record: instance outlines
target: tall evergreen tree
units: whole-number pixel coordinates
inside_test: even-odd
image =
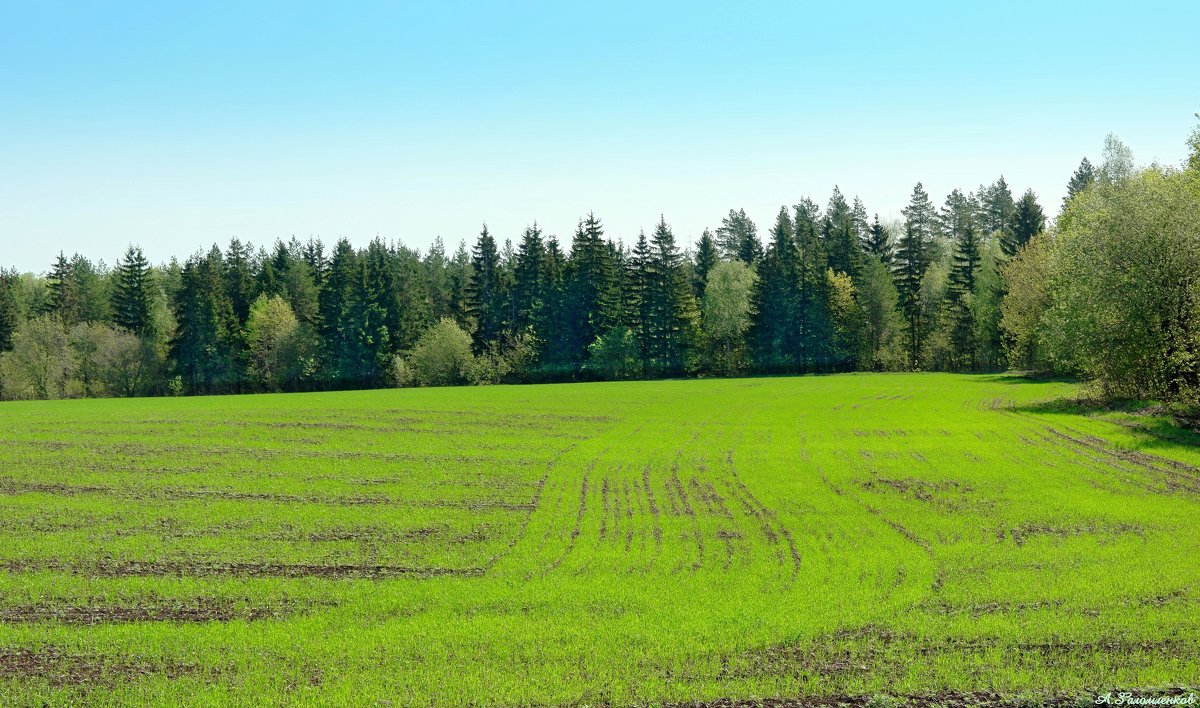
[[[754,264],[762,255],[762,248],[757,236],[756,224],[746,216],[744,209],[735,210],[731,209],[716,232],[716,242],[722,256],[730,260],[741,260],[748,264]]]
[[[890,234],[886,226],[882,223],[876,213],[869,228],[865,251],[879,259],[885,265],[890,265],[893,257],[893,249]]]
[[[119,260],[114,275],[114,286],[112,294],[112,316],[114,324],[144,338],[150,334],[153,327],[152,316],[153,287],[151,281],[151,268],[140,247],[130,246],[127,250],[123,259]]]
[[[857,225],[851,208],[847,203],[839,188],[835,186],[834,191],[827,208],[821,227],[822,239],[829,267],[836,273],[844,273],[856,278],[861,272],[863,264],[862,253],[859,246],[860,240],[857,234]]]
[[[893,263],[897,287],[900,297],[899,304],[905,320],[905,335],[910,366],[918,366],[925,339],[927,326],[923,305],[920,295],[924,278],[931,261],[932,243],[937,224],[932,205],[922,185],[918,183],[915,188],[908,207],[903,210],[905,217],[905,232],[899,242],[895,258]]]
[[[794,207],[794,251],[791,280],[794,295],[792,309],[794,321],[790,326],[789,345],[792,361],[803,371],[826,371],[833,362],[832,352],[833,322],[830,306],[830,281],[827,274],[830,268],[825,239],[819,235],[820,228],[818,223],[819,209],[813,201],[806,198]],[[857,267],[858,257],[851,256],[851,267]]]
[[[1000,176],[995,184],[988,186],[981,186],[978,193],[979,205],[979,214],[978,223],[985,236],[1003,232],[1007,227],[1016,205],[1010,189],[1004,177]]]
[[[577,366],[582,362],[588,346],[618,321],[613,316],[619,313],[620,305],[614,285],[617,280],[609,248],[603,238],[603,224],[590,212],[577,227],[565,276],[566,299],[565,308],[566,320],[561,342],[565,358]]]
[[[525,229],[516,257],[512,298],[515,317],[512,323],[513,332],[523,332],[531,328],[540,316],[540,311],[544,303],[547,282],[546,250],[541,230],[536,223]]]
[[[467,291],[467,305],[470,316],[475,323],[473,336],[476,350],[482,352],[497,344],[504,329],[504,318],[505,312],[500,257],[495,240],[489,232],[485,223],[472,253],[472,271]]]
[[[253,252],[249,244],[244,244],[236,237],[231,239],[224,256],[225,270],[224,276],[226,292],[240,327],[244,327],[249,315],[251,306],[258,294],[255,281],[254,266],[252,262]]]
[[[975,365],[977,348],[973,307],[973,300],[976,290],[976,283],[981,263],[981,249],[975,226],[969,222],[956,237],[952,266],[949,275],[949,308],[951,320],[951,343],[955,368],[970,369]]]
[[[750,331],[754,356],[760,368],[772,372],[787,371],[796,365],[792,349],[792,333],[789,326],[794,320],[795,298],[796,247],[794,237],[794,226],[788,209],[785,205],[779,211],[775,224],[770,231],[770,239],[764,255],[757,268],[757,279],[752,297],[753,315]]]
[[[649,361],[652,369],[671,375],[684,373],[692,349],[695,344],[696,327],[698,323],[698,310],[693,292],[683,267],[683,257],[678,248],[672,230],[661,216],[650,240],[650,262],[653,266],[648,269],[646,287],[642,298],[649,301],[649,326],[643,344],[649,352]]]
[[[48,278],[49,296],[48,304],[51,312],[58,316],[63,322],[69,325],[73,324],[79,320],[79,304],[71,264],[61,250],[53,265]]]
[[[925,330],[920,291],[927,263],[925,254],[928,250],[918,226],[906,220],[904,234],[899,242],[894,265],[896,286],[899,293],[899,306],[904,316],[905,322],[906,349],[910,366],[917,367],[924,339]]]
[[[859,246],[860,250],[864,250],[869,237],[870,225],[866,208],[861,199],[856,195],[853,201],[853,205],[851,211],[851,219],[853,226],[855,242]]]
[[[0,353],[12,347],[12,336],[18,325],[19,313],[15,289],[19,277],[16,271],[0,268]]]
[[[1033,191],[1029,188],[1017,203],[1001,242],[1002,249],[1006,256],[1012,257],[1034,236],[1044,230],[1045,224],[1045,217]]]
[[[186,262],[183,268],[181,286],[175,297],[175,310],[179,326],[171,343],[171,355],[177,372],[189,392],[217,392],[226,391],[237,382],[237,367],[236,319],[225,288],[223,259],[220,251],[215,245],[207,255],[196,254]]]
[[[713,234],[706,228],[702,233],[698,243],[693,270],[693,288],[697,299],[702,298],[709,272],[720,260]]]
[[[472,257],[467,248],[465,241],[460,241],[458,247],[446,267],[446,281],[449,298],[448,305],[451,317],[462,327],[469,330],[474,326],[470,311],[469,298],[469,290],[473,272]]]

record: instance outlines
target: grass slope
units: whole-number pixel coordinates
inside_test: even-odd
[[[1200,684],[1200,530],[1197,525],[1200,448],[1151,434],[1124,418],[1089,417],[1037,403],[1073,394],[1070,385],[1005,378],[923,374],[588,384],[173,399],[0,404],[0,697],[5,702],[435,704],[661,703],[778,697],[986,694],[1077,695],[1107,687],[1157,687]]]

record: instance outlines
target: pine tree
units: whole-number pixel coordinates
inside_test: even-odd
[[[878,214],[876,214],[869,228],[865,251],[879,259],[885,265],[890,265],[893,257],[893,248],[889,231],[880,221]]]
[[[709,230],[705,228],[699,241],[693,267],[693,287],[695,295],[698,301],[703,295],[709,272],[720,260],[713,235]]]
[[[1045,217],[1033,191],[1029,189],[1023,195],[1017,204],[1001,242],[1002,249],[1006,256],[1013,257],[1031,238],[1044,230],[1045,224]]]
[[[476,324],[473,335],[476,351],[482,352],[497,344],[504,329],[504,295],[502,282],[500,257],[495,240],[489,232],[485,223],[472,253],[472,271],[467,291],[468,314]]]
[[[114,277],[114,287],[112,295],[112,313],[113,323],[143,338],[147,338],[153,328],[152,317],[152,297],[151,268],[140,247],[130,246],[127,250],[123,259],[118,261]]]
[[[1062,201],[1064,210],[1066,206],[1075,195],[1083,191],[1095,181],[1096,175],[1095,169],[1088,159],[1084,157],[1079,166],[1072,176],[1068,183],[1067,190],[1067,194]]]
[[[972,307],[981,260],[980,244],[974,224],[967,223],[956,239],[952,265],[949,276],[949,312],[951,319],[951,342],[955,367],[962,369],[972,369],[976,360],[977,346],[975,334],[975,321]]]
[[[723,218],[722,225],[716,230],[716,243],[723,257],[732,260],[741,260],[748,264],[754,264],[762,257],[762,248],[757,236],[756,225],[747,216],[743,208],[736,211],[731,209],[727,217]]]

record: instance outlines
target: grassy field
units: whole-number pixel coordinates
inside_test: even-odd
[[[1115,412],[1088,415],[1046,402],[1074,395],[1072,386],[1002,377],[917,374],[374,391],[323,394],[0,404],[0,702],[327,704],[656,704],[781,697],[921,696],[929,700],[1074,699],[1102,689],[1200,685],[1200,446],[1151,417]]]

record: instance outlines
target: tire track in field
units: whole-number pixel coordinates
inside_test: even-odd
[[[1200,468],[1183,462],[1138,451],[1116,447],[1109,441],[1064,425],[1055,427],[1029,414],[1009,409],[1000,409],[1006,414],[1019,420],[1028,421],[1053,438],[1045,438],[1051,447],[1064,447],[1073,451],[1075,455],[1126,474],[1149,474],[1153,480],[1166,487],[1167,493],[1177,492],[1192,496],[1200,495]],[[1164,490],[1140,480],[1126,478],[1126,482],[1155,493],[1163,493]],[[1061,441],[1058,445],[1053,445],[1054,439]]]
[[[786,567],[790,559],[790,580],[796,580],[802,564],[802,558],[791,532],[783,523],[778,521],[777,514],[763,503],[740,478],[733,458],[735,450],[731,449],[726,454],[726,464],[732,479],[725,482],[733,499],[740,504],[744,511],[757,523],[762,534],[773,548],[780,566]],[[783,544],[779,543],[782,537]]]

